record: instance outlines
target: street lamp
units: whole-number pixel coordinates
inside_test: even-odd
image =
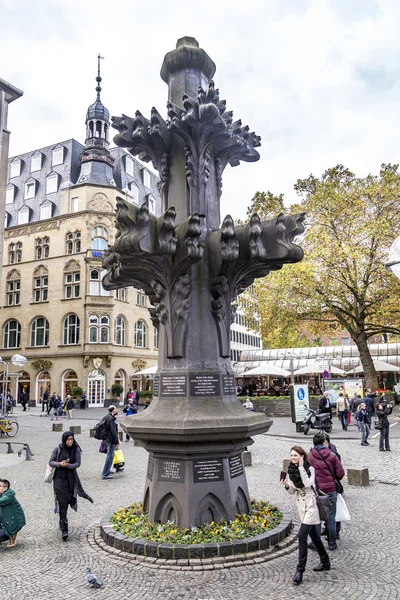
[[[0,361],[3,365],[3,373],[2,396],[1,416],[4,418],[6,414],[6,396],[7,398],[6,388],[8,381],[9,376],[8,373],[8,368],[10,364],[12,364],[19,367],[23,367],[28,362],[27,358],[23,356],[18,354],[14,354],[11,358],[9,362],[7,362],[0,357]]]

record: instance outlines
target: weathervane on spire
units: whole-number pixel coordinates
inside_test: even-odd
[[[100,93],[102,89],[100,85],[100,83],[102,80],[101,76],[100,75],[100,60],[104,60],[104,57],[100,55],[100,53],[99,52],[97,59],[98,57],[98,74],[96,78],[97,83],[96,90],[97,94],[97,98],[100,102]]]

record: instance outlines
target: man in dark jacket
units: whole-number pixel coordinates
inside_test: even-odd
[[[23,411],[26,411],[26,407],[29,401],[29,394],[28,392],[24,390],[21,394],[21,404],[23,407]]]
[[[0,542],[8,540],[8,547],[13,547],[16,543],[16,537],[19,530],[26,524],[24,512],[20,504],[17,500],[14,491],[10,487],[10,482],[5,479],[0,479]]]
[[[314,446],[311,450],[308,459],[310,463],[314,468],[318,489],[329,495],[331,499],[331,506],[328,520],[326,524],[328,535],[328,545],[330,550],[334,550],[337,548],[336,541],[336,508],[337,496],[335,480],[341,480],[344,476],[344,469],[338,457],[328,448],[324,446],[325,436],[323,432],[318,432],[313,439]]]
[[[324,394],[320,400],[319,405],[319,409],[320,413],[329,413],[332,418],[332,409],[331,404],[329,398],[329,392],[325,390]]]
[[[104,433],[103,440],[107,448],[107,453],[102,475],[102,479],[112,479],[111,468],[113,464],[114,454],[115,450],[119,448],[118,427],[116,420],[117,419],[118,411],[114,405],[110,405],[108,409],[108,414],[103,419],[105,432]]]
[[[366,397],[365,395],[364,402],[366,406],[366,411],[368,415],[369,419],[369,425],[371,428],[372,418],[375,414],[375,401],[376,393],[373,393],[369,388]]]

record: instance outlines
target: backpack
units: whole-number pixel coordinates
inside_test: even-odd
[[[105,416],[100,422],[95,425],[93,434],[95,439],[100,440],[104,440],[106,436],[107,430],[107,423],[105,420]]]

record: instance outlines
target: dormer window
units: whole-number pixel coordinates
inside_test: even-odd
[[[155,214],[156,207],[156,203],[155,198],[151,195],[149,195],[148,200],[149,211],[151,214]]]
[[[35,197],[36,191],[36,181],[33,179],[29,179],[25,184],[25,199],[31,199]]]
[[[149,171],[148,171],[145,169],[143,169],[143,185],[149,189],[151,188],[151,179]]]
[[[12,184],[8,186],[6,190],[6,204],[11,204],[14,202],[15,194],[15,186]]]
[[[126,156],[125,161],[126,161],[125,163],[126,173],[131,176],[133,176],[134,172],[134,168],[133,161],[129,156]]]
[[[21,172],[21,160],[19,159],[15,159],[10,165],[10,178],[16,177],[20,176]]]
[[[58,191],[58,187],[59,175],[56,173],[52,173],[47,177],[46,182],[46,194],[49,194],[54,193]]]
[[[63,145],[53,149],[52,156],[52,166],[63,164],[64,160],[64,149]]]
[[[133,182],[131,182],[128,186],[129,191],[129,195],[131,196],[134,203],[137,204],[139,203],[139,189],[137,185]]]
[[[25,206],[26,207],[21,208],[19,212],[18,213],[18,225],[29,223],[29,216],[30,210],[29,208]]]
[[[45,219],[51,218],[52,217],[52,213],[53,203],[49,201],[45,201],[40,207],[40,220]]]
[[[31,156],[31,172],[39,171],[41,169],[42,165],[42,154],[39,152],[36,153]]]

